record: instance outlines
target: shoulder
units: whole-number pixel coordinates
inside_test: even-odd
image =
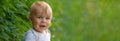
[[[30,30],[26,32],[25,36],[32,35],[32,29],[30,29]]]
[[[26,41],[34,41],[35,37],[32,31],[32,29],[30,29],[30,30],[26,32],[24,39]]]
[[[48,33],[50,33],[50,30],[48,29],[45,31]]]
[[[50,30],[47,29],[46,32],[48,33],[46,35],[50,38],[51,37],[51,33]]]

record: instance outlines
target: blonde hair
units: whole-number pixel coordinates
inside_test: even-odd
[[[30,8],[30,15],[28,16],[35,15],[33,14],[37,12],[35,12],[36,10],[36,9],[40,8],[42,10],[41,14],[43,11],[47,13],[51,13],[52,15],[52,10],[50,6],[48,6],[50,5],[43,1],[36,1],[38,2],[33,3]]]

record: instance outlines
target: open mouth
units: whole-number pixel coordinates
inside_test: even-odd
[[[39,27],[43,28],[47,27],[45,25],[40,25]]]

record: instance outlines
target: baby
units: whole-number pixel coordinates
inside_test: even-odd
[[[49,3],[48,5],[47,3],[43,1],[41,1],[33,3],[30,9],[30,13],[29,18],[31,20],[33,27],[33,28],[28,31],[25,36],[25,41],[50,41],[50,35],[51,37],[50,32],[48,29],[50,25],[52,17],[52,10],[50,6],[49,7]]]

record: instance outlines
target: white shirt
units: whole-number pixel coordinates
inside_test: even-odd
[[[33,29],[31,29],[26,33],[25,37],[25,41],[50,41],[50,31],[48,30],[44,31],[47,33],[43,34],[42,34],[38,32],[37,32]]]

